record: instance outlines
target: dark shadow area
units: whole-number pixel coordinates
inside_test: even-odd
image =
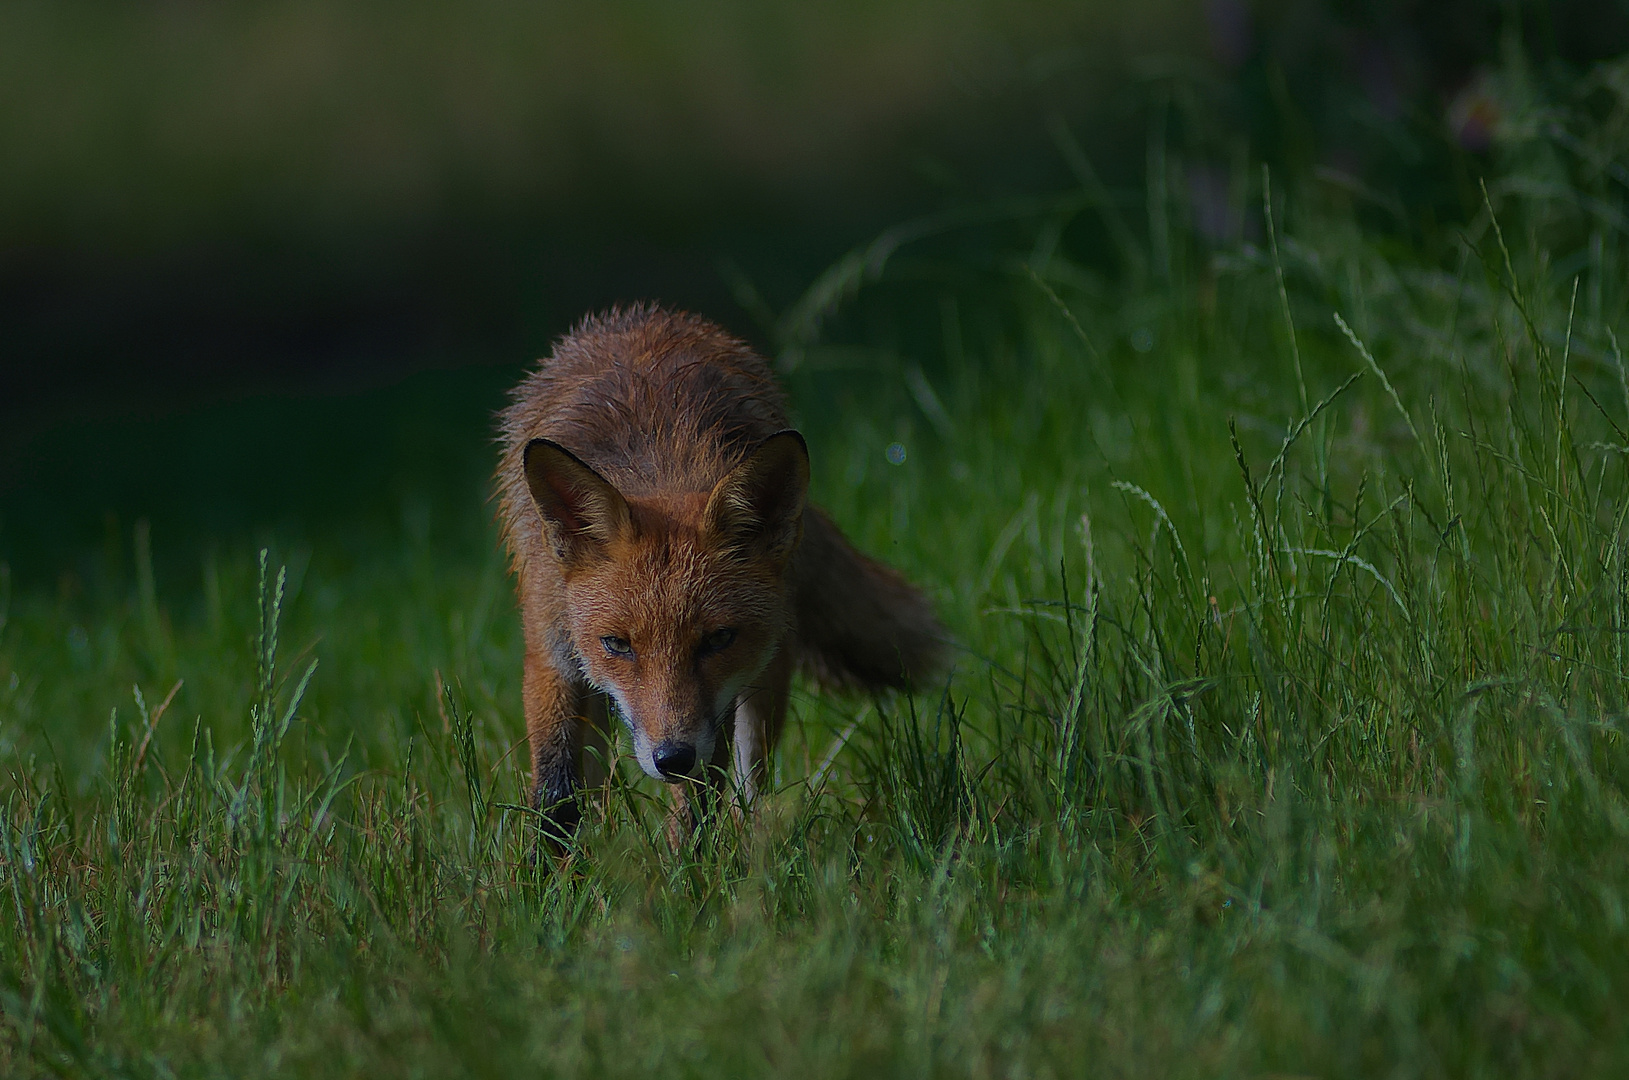
[[[1036,0],[1016,7],[976,2],[936,16],[901,3],[828,11],[716,2],[679,16],[648,5],[567,6],[534,16],[485,3],[456,18],[428,5],[337,10],[288,3],[237,15],[182,3],[76,13],[37,3],[0,13],[0,144],[9,160],[0,193],[0,554],[19,584],[54,582],[149,517],[159,555],[195,565],[198,546],[278,530],[351,532],[359,521],[390,519],[411,494],[482,512],[492,412],[519,371],[587,310],[650,297],[713,315],[773,354],[788,346],[786,315],[821,272],[892,225],[1017,197],[1081,196],[1083,211],[1047,240],[1111,282],[1161,269],[1129,264],[1117,236],[1167,228],[1146,211],[1155,183],[1217,244],[1249,228],[1231,200],[1243,162],[1257,160],[1346,189],[1360,213],[1414,232],[1463,220],[1497,108],[1482,83],[1490,64],[1521,53],[1536,81],[1629,48],[1629,16],[1619,3],[1312,3],[1170,0],[1125,11]],[[941,293],[979,289],[976,278],[939,282],[928,259],[900,328],[938,326]],[[980,257],[973,239],[949,261],[966,268]],[[947,225],[937,242],[955,249],[963,235]]]

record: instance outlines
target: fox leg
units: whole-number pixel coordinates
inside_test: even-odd
[[[528,649],[523,662],[523,699],[532,763],[532,799],[534,807],[543,814],[543,835],[557,849],[562,847],[574,832],[582,816],[576,797],[582,780],[581,757],[588,714],[595,708],[596,693],[563,674],[549,661]]]
[[[733,745],[736,784],[742,806],[750,805],[761,787],[768,782],[768,761],[784,725],[788,701],[792,668],[791,652],[784,641],[774,657],[754,682],[741,693],[736,702]]]

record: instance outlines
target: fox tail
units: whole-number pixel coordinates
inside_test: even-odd
[[[803,669],[825,688],[843,691],[877,691],[885,689],[923,689],[943,670],[949,637],[927,598],[892,569],[856,550],[823,512],[811,506],[805,512],[804,533],[794,572],[797,658]]]

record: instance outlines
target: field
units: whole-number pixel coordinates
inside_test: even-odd
[[[926,586],[959,638],[954,674],[908,698],[845,701],[799,686],[773,789],[744,826],[727,815],[681,852],[664,842],[662,793],[626,760],[591,802],[574,853],[537,862],[524,784],[517,619],[487,500],[489,387],[467,392],[468,432],[424,436],[453,405],[445,374],[320,409],[326,423],[366,404],[350,469],[377,469],[387,513],[206,543],[203,514],[175,504],[109,526],[106,548],[53,588],[0,576],[0,1072],[10,1076],[1617,1076],[1629,1069],[1629,763],[1624,652],[1629,643],[1629,378],[1625,358],[1628,66],[1602,68],[1566,100],[1516,100],[1463,220],[1436,226],[1354,184],[1236,165],[1224,184],[1230,235],[1210,236],[1160,173],[1130,209],[1084,187],[1016,208],[904,225],[830,270],[791,311],[767,320],[815,465],[815,496],[858,541]],[[1081,221],[1123,245],[1118,273],[1071,262],[1058,238]],[[269,406],[212,422],[273,444],[302,437]],[[82,439],[75,468],[125,451]],[[227,484],[204,459],[180,475]]]

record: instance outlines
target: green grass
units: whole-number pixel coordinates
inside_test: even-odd
[[[1181,231],[1145,276],[1107,284],[1038,243],[955,276],[907,251],[832,322],[788,376],[816,462],[816,495],[861,542],[930,588],[962,643],[954,677],[909,699],[846,703],[801,690],[770,794],[745,830],[724,818],[694,850],[668,850],[659,792],[626,764],[590,805],[577,851],[563,866],[535,865],[521,777],[518,629],[481,489],[414,502],[358,536],[312,530],[263,563],[250,542],[201,554],[195,590],[156,573],[146,530],[120,541],[78,585],[0,587],[0,756],[5,770],[0,943],[0,1072],[20,1076],[678,1075],[1612,1076],[1629,1066],[1629,749],[1625,745],[1629,381],[1620,352],[1626,292],[1619,68],[1559,119],[1603,156],[1577,157],[1518,114],[1496,160],[1487,203],[1442,252],[1365,231],[1327,190],[1299,184],[1258,241],[1209,254]]]

